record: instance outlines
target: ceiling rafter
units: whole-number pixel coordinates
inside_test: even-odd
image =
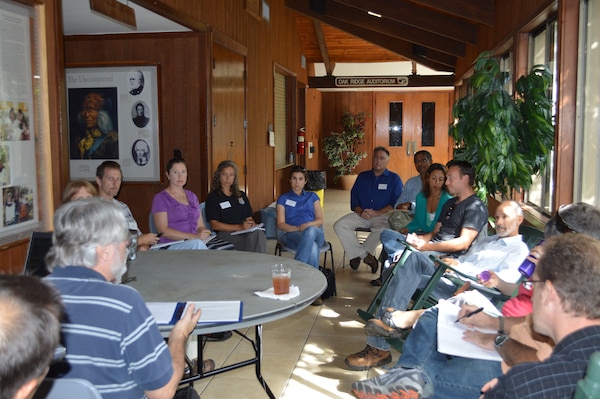
[[[332,76],[335,65],[335,63],[332,63],[330,60],[323,32],[320,21],[316,20],[313,20],[313,24],[319,47],[321,55],[325,68],[327,76]]]
[[[409,0],[416,4],[424,6],[429,8],[472,21],[490,26],[493,26],[494,22],[494,16],[495,0],[413,0]]]
[[[414,5],[411,3],[398,1],[392,2],[384,0],[370,0],[367,2],[364,0],[334,0],[335,2],[367,11],[371,11],[401,23],[415,27],[442,36],[459,41],[467,43],[475,44],[477,36],[477,25],[464,19],[444,14],[428,12],[424,12],[425,8]]]
[[[326,14],[328,17],[346,22],[346,23],[401,39],[412,43],[456,56],[464,57],[466,50],[466,44],[449,38],[445,37],[402,23],[383,17],[381,18],[369,15],[366,11],[352,7],[349,7],[334,1],[327,2]]]
[[[311,10],[308,0],[286,0],[286,6],[291,9],[310,18],[319,20],[322,22],[386,49],[434,70],[450,72],[454,72],[456,61],[456,57],[436,50],[422,47],[408,41],[347,23],[346,22],[323,15]]]

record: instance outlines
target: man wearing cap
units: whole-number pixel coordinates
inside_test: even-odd
[[[81,106],[81,110],[77,117],[78,122],[83,129],[83,133],[78,138],[77,144],[78,154],[80,159],[118,159],[118,134],[113,128],[113,124],[110,116],[105,109],[106,100],[102,94],[94,92],[90,92],[84,98]]]

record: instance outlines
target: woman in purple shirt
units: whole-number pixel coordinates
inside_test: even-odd
[[[171,245],[168,249],[207,249],[203,240],[209,237],[211,233],[206,227],[202,218],[198,198],[194,193],[183,188],[187,182],[187,167],[185,161],[181,158],[173,158],[167,163],[166,176],[169,181],[168,187],[154,196],[152,206],[152,213],[158,233],[162,235],[159,244],[175,241],[181,241]]]

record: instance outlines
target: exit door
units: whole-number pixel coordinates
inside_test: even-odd
[[[420,150],[427,150],[432,154],[433,162],[446,164],[450,151],[448,129],[450,118],[450,92],[433,92],[417,93],[410,92],[406,93],[378,93],[375,97],[375,146],[385,146],[390,152],[390,160],[388,169],[398,173],[404,182],[417,173],[413,160],[414,154]]]

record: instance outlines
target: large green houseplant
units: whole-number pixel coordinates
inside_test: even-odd
[[[528,75],[520,77],[515,86],[516,93],[513,97],[503,87],[509,75],[501,71],[498,60],[489,53],[484,51],[474,62],[474,73],[470,81],[474,91],[454,103],[453,112],[454,123],[450,127],[450,134],[455,141],[454,158],[471,162],[475,169],[478,188],[491,195],[498,193],[507,199],[510,188],[528,190],[532,183],[532,176],[543,171],[548,162],[548,157],[554,144],[554,128],[552,124],[552,104],[548,96],[548,90],[552,82],[552,76],[544,65],[535,65]]]
[[[366,121],[366,114],[362,112],[355,114],[346,111],[343,115],[342,120],[343,130],[340,132],[331,132],[331,134],[323,139],[323,151],[326,155],[330,166],[336,170],[336,174],[334,178],[334,183],[341,176],[352,175],[357,165],[367,156],[367,152],[358,151],[357,147],[364,142],[364,129]]]

